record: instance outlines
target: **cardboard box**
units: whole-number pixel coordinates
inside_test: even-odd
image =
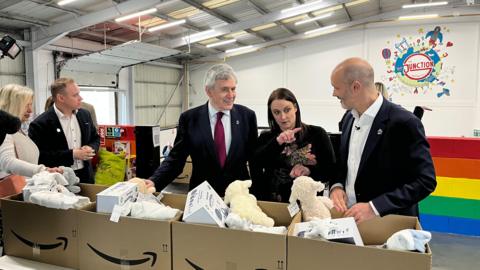
[[[172,222],[173,267],[176,270],[207,269],[273,269],[282,270],[286,269],[286,235],[279,235],[222,228],[216,226],[199,224],[192,224],[181,222]],[[266,214],[274,219],[276,226],[289,226],[291,219],[286,204],[267,202],[259,202],[259,205]]]
[[[142,269],[171,270],[171,261],[172,257],[171,244],[171,221],[165,221],[131,218],[133,217],[121,217],[118,223],[111,222],[108,214],[94,212],[95,206],[90,208],[78,211],[79,233],[79,270],[86,270],[100,269],[105,270],[116,270],[121,269],[138,270]],[[162,200],[163,203],[172,207],[179,209],[183,209],[185,200],[185,195],[180,195],[166,194]],[[180,214],[174,219],[179,220]]]
[[[430,270],[432,266],[432,255],[429,247],[426,253],[381,249],[373,246],[383,244],[394,233],[403,229],[422,229],[416,217],[411,217],[395,215],[390,215],[382,218],[376,218],[372,220],[361,223],[358,227],[364,243],[367,246],[361,246],[317,240],[301,238],[293,236],[293,225],[289,230],[289,235],[287,239],[288,260],[288,269],[296,270],[299,269],[312,269],[318,267],[326,269],[371,270],[378,269],[401,270]],[[300,214],[294,218],[293,224],[301,221]]]
[[[20,257],[41,262],[72,268],[78,268],[78,260],[77,235],[78,231],[77,224],[77,210],[71,209],[65,210],[48,208],[23,201],[23,195],[20,193],[2,199],[2,209],[5,247],[4,250],[7,255]],[[81,195],[89,197],[93,202],[95,199],[95,194],[106,187],[100,186],[81,184],[82,191]]]
[[[135,201],[138,195],[138,185],[134,183],[128,182],[119,182],[97,194],[96,203],[97,201],[96,207],[97,207],[96,211],[102,213],[111,213],[115,205],[122,205],[126,203],[124,202],[131,201]]]
[[[183,221],[190,223],[196,223],[216,225],[221,227],[225,227],[225,221],[229,211],[228,207],[220,196],[216,192],[207,181],[205,181],[192,190],[188,192],[183,218]]]

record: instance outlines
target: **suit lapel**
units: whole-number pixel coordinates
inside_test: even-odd
[[[231,163],[233,158],[235,157],[235,153],[237,152],[237,148],[239,145],[238,141],[240,137],[240,131],[241,123],[239,117],[240,116],[238,111],[234,105],[230,111],[230,115],[231,123],[230,122],[231,130],[231,140],[230,147],[225,164],[227,164]]]
[[[218,158],[215,151],[215,147],[211,129],[210,121],[210,117],[208,109],[208,101],[202,108],[200,112],[199,119],[199,127],[198,127],[202,135],[205,139],[206,145],[207,143],[206,148],[208,149],[208,153],[213,157],[214,157],[218,164]]]
[[[68,144],[63,128],[57,115],[53,107],[53,106],[49,109],[48,114],[49,112],[49,121],[51,121],[51,126],[56,130],[54,131],[59,141],[63,142],[64,147],[68,148]]]
[[[346,132],[342,132],[340,148],[341,157],[343,157],[342,161],[346,163],[348,158],[349,144],[351,134],[352,130],[353,121],[354,119],[352,115],[351,114],[346,117],[346,121],[343,125],[342,129]]]
[[[381,107],[376,116],[372,124],[362,155],[357,175],[357,179],[361,172],[363,167],[378,143],[382,137],[385,131],[386,123],[389,118],[389,109],[391,105],[387,100],[384,100]]]
[[[78,124],[79,124],[81,135],[81,142],[82,146],[86,144],[87,138],[87,136],[86,131],[90,129],[86,128],[87,127],[85,126],[89,124],[87,120],[82,116],[84,116],[80,110],[81,109],[79,109],[75,116],[76,116]]]

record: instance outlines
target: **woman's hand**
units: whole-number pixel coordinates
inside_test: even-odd
[[[296,164],[292,169],[290,173],[290,175],[293,179],[294,178],[301,176],[309,176],[310,174],[310,169],[300,164]]]
[[[285,143],[291,143],[295,141],[296,140],[295,135],[295,134],[301,130],[301,127],[296,128],[291,130],[286,130],[281,133],[280,134],[276,139],[279,145],[281,145]]]
[[[57,172],[61,174],[63,174],[63,169],[61,169],[57,167],[50,168],[48,167],[47,166],[46,170],[51,173],[55,173]]]

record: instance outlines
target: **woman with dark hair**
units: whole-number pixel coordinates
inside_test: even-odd
[[[294,178],[304,175],[312,177],[316,181],[328,182],[334,173],[335,156],[332,145],[326,132],[323,128],[302,123],[301,118],[300,108],[295,96],[291,91],[285,88],[280,88],[273,91],[268,100],[268,121],[270,129],[259,136],[258,143],[252,162],[254,172],[252,172],[253,183],[252,191],[259,199],[283,202],[287,202],[290,196],[291,188]]]

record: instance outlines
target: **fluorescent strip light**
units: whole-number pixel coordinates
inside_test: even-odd
[[[206,45],[207,48],[211,48],[220,46],[229,44],[237,42],[236,41],[236,39],[229,39],[231,40],[226,40],[210,44]]]
[[[114,20],[117,22],[125,21],[130,19],[144,15],[150,14],[155,12],[158,10],[155,8],[151,8],[153,9],[150,9],[142,11],[128,15],[121,17],[120,17]]]
[[[369,2],[369,0],[359,0],[351,2],[344,4],[348,7],[357,5],[367,2]]]
[[[281,10],[281,13],[285,13],[295,11],[295,12],[300,11],[302,11],[298,13],[305,13],[310,11],[313,9],[315,9],[315,5],[316,5],[322,2],[322,0],[317,1],[311,2],[304,4],[303,4],[293,7]]]
[[[63,0],[61,2],[60,0],[57,4],[57,5],[61,6],[69,4],[78,0]]]
[[[168,23],[153,27],[149,28],[148,31],[151,32],[157,31],[171,27],[186,23],[186,20],[184,19],[176,21],[175,21]]]
[[[440,16],[437,14],[426,14],[424,15],[419,15],[405,16],[401,16],[397,19],[402,20],[411,20],[424,19],[435,18]]]
[[[217,34],[215,30],[211,29],[209,30],[208,30],[193,34],[186,37],[186,40],[192,43],[203,40],[211,38],[216,36]]]
[[[324,31],[330,29],[334,28],[338,25],[335,24],[327,26],[312,30],[308,31],[307,31],[303,34],[308,35],[309,35]]]
[[[333,12],[329,12],[331,13],[327,13],[327,14],[315,17],[309,19],[296,22],[295,25],[300,25],[315,21],[322,19],[327,18],[333,15]]]
[[[429,7],[436,6],[447,5],[448,3],[448,1],[444,1],[440,2],[431,2],[415,4],[407,4],[402,6],[402,8],[412,8]]]
[[[226,50],[225,53],[227,54],[236,52],[246,50],[253,48],[253,45],[247,45],[249,46],[245,46],[232,49]]]

